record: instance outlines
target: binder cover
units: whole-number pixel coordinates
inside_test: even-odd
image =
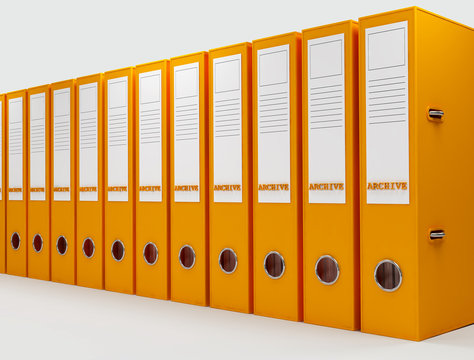
[[[212,307],[248,313],[253,311],[252,244],[252,185],[251,132],[252,128],[251,85],[251,43],[243,43],[209,51],[209,187],[210,201],[209,205],[210,249],[210,303]]]
[[[360,327],[359,279],[359,229],[358,114],[358,25],[354,20],[303,30],[303,218],[304,280],[304,322],[353,330]]]
[[[135,194],[134,138],[135,130],[134,107],[134,68],[126,68],[105,73],[105,101],[105,185],[107,189],[105,204],[105,289],[120,292],[132,294],[135,292]]]
[[[5,174],[6,174],[5,158],[6,150],[5,146],[6,142],[6,114],[6,98],[4,94],[0,94],[0,99],[0,161],[1,162],[0,169],[1,173],[0,178],[1,183],[0,188],[0,273],[6,273],[6,248],[7,244],[6,237],[6,203],[5,194],[9,194],[5,190],[6,178]]]
[[[253,41],[253,117],[254,121],[253,136],[253,177],[254,195],[253,206],[254,222],[253,226],[254,262],[254,310],[255,314],[297,321],[302,320],[302,223],[301,162],[301,35],[296,32]]]
[[[28,137],[29,141],[28,172],[28,212],[29,216],[27,225],[28,231],[28,277],[44,280],[50,280],[51,232],[50,225],[51,197],[50,187],[51,183],[51,169],[50,165],[51,157],[50,151],[51,139],[50,126],[51,122],[50,113],[50,89],[48,85],[28,89]]]
[[[104,285],[104,172],[104,134],[103,101],[103,74],[95,74],[77,79],[77,99],[76,116],[78,120],[76,132],[77,154],[77,167],[76,180],[78,185],[77,190],[77,240],[76,244],[77,262],[77,284],[81,286],[103,289]]]
[[[51,138],[52,193],[51,212],[51,277],[52,281],[70,284],[76,284],[76,160],[76,121],[75,100],[76,84],[74,79],[51,84],[51,117],[52,121]]]
[[[208,110],[208,52],[194,54],[171,59],[170,67],[170,133],[171,137],[170,148],[170,182],[172,189],[170,198],[171,242],[170,260],[171,264],[171,300],[198,305],[207,306],[209,301],[208,280],[209,276],[208,253]]]
[[[7,188],[8,190],[6,210],[10,216],[7,216],[6,237],[7,245],[6,249],[7,263],[6,270],[8,274],[22,276],[27,276],[27,251],[28,247],[27,226],[27,181],[28,177],[27,160],[28,149],[27,134],[27,90],[18,91],[6,94],[6,130],[7,142],[6,146],[7,152]]]
[[[472,136],[474,129],[468,104],[474,96],[472,58],[474,54],[473,29],[418,8],[409,8],[360,19],[360,96],[361,172],[361,329],[365,332],[414,340],[421,340],[474,322],[474,292],[471,286],[474,270],[471,264],[474,244],[469,236],[472,222],[470,215],[474,210],[474,193],[469,191],[474,177],[474,167],[465,165],[474,155]]]
[[[136,116],[138,128],[135,135],[136,147],[136,172],[137,180],[135,192],[137,218],[136,235],[136,294],[162,299],[169,299],[169,184],[169,61],[165,60],[137,66],[135,79],[136,95]]]

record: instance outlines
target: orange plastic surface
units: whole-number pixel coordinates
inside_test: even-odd
[[[5,192],[6,200],[6,212],[11,216],[7,216],[6,235],[6,255],[7,259],[6,270],[8,274],[20,276],[27,276],[27,251],[28,247],[27,226],[28,221],[27,212],[27,199],[28,195],[27,190],[28,168],[27,163],[28,146],[27,125],[27,90],[21,90],[6,94],[5,101],[6,108],[5,125],[5,132],[7,141],[5,142],[6,164],[7,173],[6,176],[6,186],[7,192]],[[11,189],[9,185],[8,172],[9,127],[8,123],[9,105],[9,100],[18,98],[23,97],[23,184],[22,188],[23,196],[23,200],[19,201],[15,200],[9,200],[8,195],[10,191],[16,191],[16,189]],[[11,236],[16,232],[20,237],[20,246],[16,251],[11,245]]]
[[[50,266],[51,246],[51,230],[50,225],[51,197],[51,147],[50,149],[51,139],[50,94],[50,85],[46,85],[28,89],[28,112],[27,116],[28,132],[28,139],[31,139],[31,131],[30,122],[31,116],[30,97],[36,94],[45,93],[45,175],[46,185],[44,189],[32,189],[45,191],[45,201],[32,201],[29,194],[32,192],[30,179],[31,175],[30,157],[28,154],[28,214],[29,214],[27,227],[28,229],[28,277],[44,280],[50,280],[51,272]],[[33,242],[36,235],[40,235],[43,241],[42,249],[38,252],[34,249]]]
[[[128,196],[128,201],[122,202],[114,202],[108,201],[108,196],[106,192],[105,197],[105,245],[104,249],[105,257],[105,289],[113,291],[131,294],[135,293],[135,177],[135,150],[134,146],[135,138],[135,124],[134,109],[135,105],[134,88],[134,68],[126,68],[107,72],[104,75],[105,88],[104,103],[104,113],[105,131],[104,142],[105,146],[104,157],[105,181],[104,186],[108,189],[108,138],[107,134],[108,128],[108,101],[108,80],[128,76]],[[124,258],[120,261],[116,261],[112,256],[112,245],[115,240],[120,240],[124,245],[125,251]]]
[[[303,91],[302,95],[303,103],[303,195],[304,207],[303,211],[304,291],[304,322],[353,330],[358,329],[360,325],[359,296],[359,204],[358,139],[358,24],[352,20],[345,22],[303,30],[303,66],[302,79]],[[345,204],[331,204],[309,203],[308,156],[308,40],[330,36],[344,33],[345,113],[346,200]],[[315,270],[316,261],[323,255],[330,255],[337,261],[340,271],[339,279],[332,285],[324,284],[318,280]]]
[[[253,312],[253,283],[252,268],[253,264],[252,231],[252,100],[251,92],[252,48],[250,42],[211,50],[209,52],[209,171],[209,211],[210,251],[210,306],[217,308],[248,313]],[[214,183],[214,172],[213,161],[214,157],[213,142],[214,121],[213,106],[213,85],[214,81],[213,66],[213,60],[219,58],[237,54],[241,54],[242,128],[242,203],[230,203],[214,202],[214,185],[223,185]],[[227,274],[220,269],[219,256],[222,250],[230,247],[237,255],[237,267],[233,273]]]
[[[139,132],[137,127],[135,138],[136,148],[136,174],[137,178],[135,190],[136,212],[137,216],[136,223],[136,294],[161,299],[169,299],[170,286],[169,277],[169,253],[170,249],[169,242],[169,60],[164,60],[136,66],[135,82],[135,100],[136,104],[135,113],[138,124],[139,114],[139,74],[151,71],[161,70],[161,129],[162,163],[162,181],[161,188],[162,202],[139,202]],[[154,265],[148,264],[144,258],[144,248],[149,241],[157,247],[159,257]]]
[[[77,87],[76,98],[76,117],[77,121],[76,133],[77,155],[76,162],[77,166],[76,177],[77,188],[76,192],[77,204],[77,240],[76,244],[77,264],[77,285],[99,289],[104,289],[104,258],[105,254],[104,247],[104,138],[104,127],[103,74],[95,74],[89,76],[81,77],[76,80]],[[79,93],[81,85],[93,84],[97,82],[97,140],[98,162],[98,201],[80,201],[80,184],[79,180],[80,176],[79,162],[80,156],[79,148],[80,144],[79,119],[80,108]],[[89,238],[94,242],[94,251],[92,257],[88,258],[83,251],[83,247],[84,241]]]
[[[474,169],[468,162],[474,156],[473,129],[469,105],[474,95],[472,58],[474,54],[474,34],[471,28],[416,8],[410,8],[360,19],[360,79],[361,189],[361,327],[364,332],[415,340],[421,340],[474,322],[474,290],[471,285],[474,274],[472,259],[474,244],[470,238],[474,201],[474,194],[469,190],[474,178]],[[410,205],[367,204],[366,193],[365,133],[366,129],[365,50],[365,29],[408,20],[409,128]],[[374,267],[382,259],[390,259],[399,265],[403,276],[400,288],[392,292],[383,292],[374,282]],[[442,109],[446,115],[439,121],[428,120],[427,113],[429,108]],[[441,240],[430,240],[430,230],[443,229],[447,236]]]
[[[75,109],[76,103],[76,80],[67,80],[60,82],[51,84],[51,189],[51,264],[51,280],[67,284],[76,284],[76,174],[76,113]],[[70,88],[70,195],[70,201],[55,201],[54,196],[54,91]],[[66,238],[67,242],[67,249],[64,255],[59,253],[57,247],[58,240],[61,236]]]
[[[170,254],[171,278],[171,300],[181,302],[205,306],[209,305],[209,282],[208,239],[209,234],[208,225],[208,55],[206,51],[194,54],[172,58],[170,66],[170,192],[171,249]],[[199,92],[200,96],[199,103],[199,158],[200,182],[199,186],[200,202],[174,202],[174,114],[174,66],[199,62]],[[184,269],[181,265],[179,259],[179,251],[183,245],[190,245],[196,253],[194,266],[190,269]]]
[[[6,239],[6,225],[7,221],[6,216],[6,196],[9,194],[6,190],[6,167],[5,163],[6,159],[6,129],[5,125],[7,121],[6,114],[6,98],[3,93],[0,97],[1,106],[0,107],[0,114],[1,120],[0,125],[2,134],[0,138],[1,142],[1,168],[2,174],[0,178],[1,183],[0,188],[0,192],[2,196],[0,202],[0,269],[0,273],[6,273],[6,248],[7,244]]]
[[[296,32],[253,41],[252,69],[253,79],[252,89],[253,97],[253,170],[253,206],[254,292],[254,314],[297,321],[301,321],[303,316],[302,251],[302,221],[301,128],[301,34]],[[258,50],[289,44],[290,52],[289,76],[290,82],[290,142],[291,202],[287,204],[278,203],[274,204],[258,202],[258,137],[257,80]],[[283,276],[278,279],[268,277],[263,266],[265,257],[270,251],[277,251],[284,259],[286,268]]]

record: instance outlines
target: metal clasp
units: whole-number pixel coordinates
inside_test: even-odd
[[[443,110],[442,110],[430,108],[428,110],[428,119],[432,121],[442,121],[445,114]]]
[[[433,240],[440,240],[444,238],[445,237],[445,233],[444,230],[433,230],[431,231],[430,232],[430,239]]]

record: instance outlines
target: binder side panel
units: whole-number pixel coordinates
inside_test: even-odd
[[[133,69],[129,68],[104,74],[105,88],[104,104],[105,138],[105,190],[105,240],[104,244],[105,264],[105,281],[104,286],[107,290],[131,294],[135,293],[135,243],[134,164],[134,96]]]
[[[302,320],[302,311],[301,210],[301,159],[301,126],[300,97],[301,73],[300,60],[301,38],[298,33],[253,42],[253,117],[255,125],[253,131],[253,169],[254,195],[253,206],[254,222],[253,226],[254,274],[254,312],[259,315],[268,316],[297,321]],[[278,143],[283,147],[276,152],[271,151],[276,148],[272,145],[273,134],[267,131],[277,131]],[[267,98],[271,98],[271,111],[265,115],[263,105]],[[288,105],[282,109],[276,106],[278,93],[282,93],[283,103]],[[261,122],[267,114],[272,116],[270,125]],[[277,123],[277,114],[282,114],[283,125]],[[273,130],[263,127],[273,125]],[[285,151],[288,146],[290,155]],[[288,140],[284,135],[288,132]],[[259,58],[260,53],[264,59]]]
[[[29,140],[28,173],[28,213],[30,214],[28,224],[28,240],[29,244],[28,251],[28,277],[44,280],[50,280],[50,245],[51,241],[50,226],[50,109],[50,93],[49,86],[28,90],[28,136]]]
[[[103,182],[104,150],[103,88],[103,74],[99,74],[78,79],[76,96],[77,100],[76,116],[77,120],[76,132],[77,152],[77,171],[76,175],[77,187],[77,240],[76,244],[77,260],[77,285],[99,289],[104,289],[104,245],[104,225],[103,206],[104,186]]]
[[[205,296],[206,306],[209,305],[210,292],[209,287],[209,276],[210,271],[209,266],[209,187],[209,113],[209,64],[208,60],[209,56],[207,52],[204,52],[202,61],[204,66],[201,76],[204,80],[202,85],[204,96],[202,100],[204,111],[203,117],[204,121],[204,146],[200,145],[205,149],[201,156],[205,167],[203,172],[201,172],[201,181],[205,181],[203,186],[205,201],[204,207],[205,217],[205,254],[206,258],[205,269]]]
[[[472,229],[472,215],[474,211],[474,195],[470,189],[474,180],[474,169],[469,164],[474,154],[472,135],[474,128],[469,105],[474,97],[472,59],[474,55],[474,30],[421,11],[417,13],[418,27],[416,42],[417,50],[417,106],[416,110],[419,165],[418,183],[419,209],[418,237],[420,273],[420,295],[419,302],[421,339],[474,323],[474,289],[470,285],[474,276],[472,261],[474,245],[470,236]],[[445,114],[440,121],[436,119],[428,120],[427,109],[440,109]],[[430,232],[434,230],[443,230],[446,236],[440,240],[430,240]],[[433,48],[438,49],[438,55],[433,56]]]
[[[170,90],[170,77],[171,79],[170,61],[166,60],[166,71],[166,104],[166,151],[167,155],[165,159],[166,161],[166,177],[164,181],[166,181],[167,187],[165,195],[166,197],[166,207],[167,221],[166,225],[168,230],[167,233],[167,250],[165,254],[166,258],[167,284],[168,282],[167,291],[167,299],[170,299],[171,293],[171,234],[170,236],[171,228],[170,210],[171,204],[171,193],[172,189],[171,182],[171,169],[170,165],[171,153],[171,136],[170,123],[171,119],[170,114],[170,106],[172,94]]]
[[[295,65],[294,70],[296,77],[293,82],[293,86],[292,90],[296,92],[296,100],[293,115],[298,120],[296,123],[296,148],[293,152],[293,159],[296,163],[296,171],[294,175],[296,179],[297,189],[296,197],[297,219],[297,287],[298,320],[302,321],[304,316],[303,312],[304,308],[303,287],[303,214],[303,201],[302,186],[303,182],[302,173],[303,169],[302,154],[302,36],[299,32],[296,37]]]
[[[135,83],[133,80],[135,77],[135,68],[131,68],[131,72],[129,94],[129,106],[131,114],[131,134],[130,138],[132,139],[131,150],[129,154],[129,160],[131,163],[131,171],[129,174],[129,182],[131,185],[131,189],[136,189],[136,169],[135,164],[136,158],[135,137],[137,129],[135,122]],[[132,224],[132,241],[131,245],[132,251],[132,260],[131,269],[127,272],[132,275],[133,293],[136,293],[136,209],[135,205],[136,201],[136,192],[131,190],[132,200],[131,198],[132,218],[131,216]]]
[[[251,64],[251,49],[248,43],[210,51],[209,72],[209,167],[210,217],[209,221],[210,231],[210,303],[212,307],[247,313],[251,312],[251,295],[250,270],[251,256],[250,199],[249,195],[250,189],[249,174],[251,174],[250,159],[250,142],[251,117],[248,113],[251,109],[251,97],[249,75]],[[223,260],[221,269],[220,256],[224,257],[233,250],[237,261],[234,268]]]
[[[163,67],[164,78],[162,82],[162,88],[164,93],[163,100],[163,112],[164,116],[162,121],[163,133],[162,178],[164,191],[163,192],[163,203],[161,211],[161,215],[166,221],[162,224],[166,230],[162,239],[163,244],[162,257],[162,264],[163,282],[166,283],[166,288],[164,288],[164,299],[170,299],[170,169],[169,165],[170,153],[170,113],[169,109],[170,99],[170,90],[169,86],[170,80],[170,64],[169,60],[166,60]]]
[[[27,94],[25,90],[19,92],[7,94],[6,99],[6,154],[7,173],[6,177],[7,191],[5,194],[7,203],[7,213],[11,213],[7,219],[6,234],[7,250],[6,254],[7,258],[6,272],[12,275],[23,276],[27,276],[27,251],[28,247],[27,226],[27,221],[28,217],[27,210],[27,156],[28,152],[27,141]],[[15,250],[12,245],[13,236],[16,232],[19,237],[19,247]]]
[[[1,173],[0,178],[1,183],[0,188],[0,273],[6,273],[6,248],[7,244],[6,239],[6,225],[7,221],[6,214],[6,194],[7,196],[5,179],[6,169],[5,163],[6,153],[6,100],[5,95],[1,94],[0,97],[0,132],[1,130],[0,139],[1,142],[0,147],[0,169]]]
[[[136,86],[136,112],[137,126],[135,139],[137,152],[136,161],[136,213],[136,295],[147,296],[162,299],[169,299],[168,282],[168,193],[168,171],[167,167],[168,149],[168,108],[167,104],[168,94],[168,61],[163,61],[137,67],[135,82]],[[155,259],[153,249],[158,250]]]
[[[253,75],[253,60],[252,62],[253,51],[252,44],[247,44],[247,62],[248,66],[247,81],[248,95],[247,97],[249,102],[246,113],[250,121],[247,129],[248,143],[248,148],[249,152],[247,158],[249,163],[247,176],[248,186],[248,192],[247,197],[249,205],[248,219],[249,223],[249,230],[250,236],[248,244],[249,250],[249,274],[248,274],[250,293],[249,291],[250,312],[254,313],[254,253],[254,234],[253,229],[254,223],[253,200],[254,195],[253,174],[254,151],[253,144],[253,128],[254,124],[253,119],[253,85],[252,81]]]
[[[51,132],[51,154],[52,176],[51,187],[52,191],[51,216],[51,280],[72,285],[76,283],[76,189],[75,185],[76,181],[75,171],[76,161],[76,143],[75,80],[51,85],[51,117],[52,121]]]
[[[303,187],[304,205],[304,274],[305,322],[354,330],[359,328],[359,250],[358,215],[359,211],[358,150],[358,25],[349,21],[344,23],[303,31],[303,139],[304,183]],[[340,273],[334,280],[323,282],[318,279],[316,265],[319,259],[327,254],[338,263]],[[314,168],[309,173],[310,163]],[[337,189],[331,191],[331,185]],[[335,166],[339,162],[340,169]],[[341,153],[340,157],[334,155]]]
[[[172,59],[170,66],[170,175],[170,185],[172,189],[170,193],[170,223],[171,249],[170,253],[171,279],[171,300],[204,306],[208,306],[208,216],[207,203],[208,199],[207,166],[207,87],[207,53],[200,53],[195,55]],[[194,157],[199,164],[197,167],[183,166],[188,160]],[[185,131],[175,126],[191,122],[190,131]],[[189,250],[194,252],[194,258],[184,256]],[[178,113],[176,109],[193,114],[184,118],[183,112]],[[198,154],[192,153],[192,149],[197,149]],[[181,266],[181,260],[189,267]],[[182,247],[188,249],[181,252]],[[177,76],[177,71],[182,73]],[[184,254],[182,259],[179,254]],[[195,99],[198,95],[199,100]]]
[[[350,80],[353,91],[351,101],[351,108],[354,115],[354,120],[352,124],[352,163],[353,169],[352,178],[354,183],[352,199],[353,203],[354,224],[354,247],[353,258],[355,270],[353,274],[354,288],[355,296],[354,294],[353,312],[355,328],[360,329],[361,316],[360,311],[360,303],[361,299],[360,290],[360,168],[359,164],[360,158],[360,146],[359,141],[360,137],[359,128],[359,23],[352,23],[351,36],[352,38],[351,49],[349,50],[352,54],[352,76]]]
[[[417,230],[416,157],[415,76],[415,9],[403,11],[371,17],[360,21],[359,53],[360,69],[360,149],[361,243],[361,328],[364,332],[409,339],[418,339],[418,297]],[[390,76],[384,73],[392,64],[396,65],[398,70],[407,65],[408,80],[404,77],[399,82],[408,83],[408,96],[405,90],[383,93],[379,96],[390,96],[402,94],[405,98],[399,107],[405,110],[408,103],[408,111],[402,112],[408,121],[408,138],[400,131],[396,124],[372,125],[375,132],[381,131],[379,138],[391,134],[389,138],[395,141],[408,140],[408,156],[400,151],[394,151],[400,143],[388,146],[382,142],[380,149],[371,145],[371,156],[387,153],[385,164],[389,166],[371,168],[377,172],[385,174],[385,178],[378,179],[383,183],[388,182],[389,186],[374,190],[368,178],[368,142],[367,127],[368,117],[367,110],[368,104],[382,103],[385,105],[375,105],[369,108],[383,108],[385,113],[387,100],[374,99],[378,91],[392,89],[394,85],[385,84],[391,82],[381,78]],[[394,261],[401,269],[401,286],[395,291],[384,291],[375,282],[375,271],[378,264],[385,260]],[[369,88],[369,81],[378,77],[368,78],[367,73],[373,69],[381,80],[371,82],[370,87],[377,82],[383,83],[381,89]],[[406,164],[404,159],[408,159],[408,181],[399,179],[401,171],[395,164]],[[369,50],[366,39],[368,31],[381,33]],[[409,189],[409,197],[404,194],[403,180],[412,185]],[[391,183],[399,183],[401,191],[392,190]],[[370,68],[367,60],[367,54],[375,56]],[[395,275],[384,277],[383,270],[381,274],[382,279],[392,279],[395,285]],[[368,118],[371,120],[390,121],[390,115],[386,119]],[[372,133],[371,139],[377,139],[377,133]],[[372,29],[380,26],[389,26],[384,28]],[[393,173],[393,179],[386,174]],[[371,190],[371,199],[367,196]]]

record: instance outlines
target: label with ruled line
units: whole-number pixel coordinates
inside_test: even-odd
[[[291,173],[290,162],[290,86],[289,45],[280,46],[257,50],[257,58],[258,64],[257,68],[258,126],[258,175],[258,203],[291,203],[290,188],[290,177]]]
[[[79,177],[79,201],[98,201],[98,110],[98,82],[79,85]]]
[[[30,145],[29,149],[30,155],[30,200],[35,201],[42,201],[46,200],[46,195],[45,191],[46,183],[46,134],[45,130],[46,102],[46,93],[40,93],[38,94],[30,95],[29,111],[30,111],[30,125],[29,141]]]
[[[242,202],[242,110],[241,71],[241,54],[217,58],[213,60],[213,75],[214,79],[213,88],[213,137],[214,183],[213,187],[214,197],[214,202]]]
[[[53,125],[54,130],[53,139],[54,162],[53,167],[53,192],[55,201],[70,201],[71,197],[70,190],[70,150],[70,130],[71,123],[70,118],[70,88],[54,90]]]
[[[199,62],[183,65],[174,67],[174,134],[174,202],[200,202],[200,150],[199,145],[200,131],[199,127],[200,123],[199,95]]]
[[[128,201],[128,134],[129,121],[128,110],[128,76],[119,78],[109,79],[107,84],[108,88],[107,105],[107,120],[108,174],[108,182],[107,187],[108,197],[108,201],[115,202]]]
[[[409,125],[408,92],[408,25],[407,21],[366,29],[365,39],[366,43],[366,152],[367,178],[367,204],[409,204]]]
[[[161,70],[139,73],[139,167],[139,201],[146,202],[162,202],[162,149],[161,122],[162,116],[161,85],[162,81],[161,74]]]
[[[18,97],[20,98],[9,99],[8,108],[8,139],[8,176],[9,180],[8,199],[19,201],[23,200],[23,97]]]
[[[344,33],[331,36],[308,40],[308,181],[309,203],[338,203],[342,204],[346,203],[345,168],[346,164],[345,153],[345,108]]]

